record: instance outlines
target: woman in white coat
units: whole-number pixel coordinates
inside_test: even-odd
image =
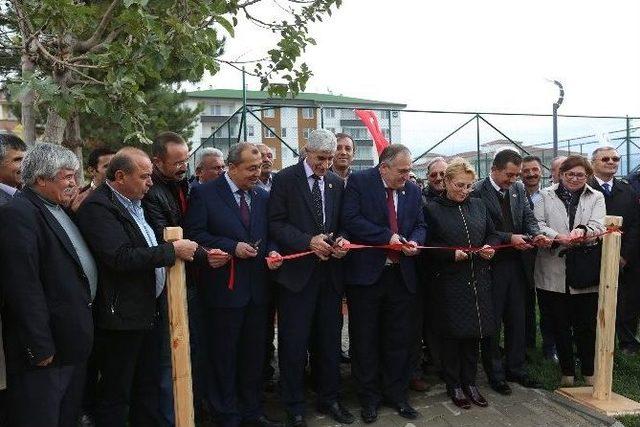
[[[540,191],[543,198],[537,202],[533,209],[541,231],[555,242],[549,249],[538,249],[534,275],[539,301],[547,305],[555,339],[562,372],[562,385],[569,386],[573,385],[575,374],[575,364],[573,346],[575,341],[581,365],[581,371],[588,383],[592,383],[594,367],[595,337],[598,296],[598,286],[579,289],[571,288],[566,282],[565,257],[561,256],[560,252],[575,243],[577,238],[593,236],[603,232],[606,209],[603,194],[586,184],[587,179],[592,173],[592,169],[588,161],[583,156],[569,156],[560,167],[560,182]]]

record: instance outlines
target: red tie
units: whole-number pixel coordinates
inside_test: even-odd
[[[182,215],[185,215],[188,208],[188,204],[185,193],[184,192],[182,188],[180,187],[178,192],[179,198],[180,210]]]
[[[389,225],[392,232],[396,234],[398,233],[398,225],[396,212],[394,200],[394,190],[390,188],[387,188],[387,205],[389,220]],[[388,258],[394,263],[399,262],[400,258],[399,252],[394,250],[390,250],[387,254]]]

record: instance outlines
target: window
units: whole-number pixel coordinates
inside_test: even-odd
[[[304,119],[312,119],[315,117],[315,113],[314,108],[302,108],[302,115]]]
[[[381,111],[380,114],[382,120],[388,120],[389,118],[389,111],[388,111],[384,110],[386,111]]]
[[[335,118],[336,113],[336,109],[334,108],[326,108],[328,109],[324,109],[324,113],[325,117],[330,118]]]
[[[222,115],[222,106],[219,104],[214,104],[216,105],[212,105],[210,108],[211,115],[215,116],[219,116]]]
[[[275,138],[275,134],[271,128],[269,129],[267,129],[263,127],[263,138],[267,139],[271,138]]]
[[[335,134],[336,133],[336,129],[332,127],[327,128],[325,129]]]
[[[247,125],[247,135],[250,136],[254,136],[255,134],[255,129],[254,125]]]
[[[274,118],[275,116],[275,109],[271,108],[270,108],[262,111],[263,118]]]
[[[383,129],[382,130],[383,135],[388,141],[389,137],[389,129],[385,128]]]
[[[281,131],[281,137],[283,138],[287,137],[287,128],[282,128]]]
[[[308,140],[309,137],[312,130],[313,129],[308,128],[304,128],[303,131],[303,138]]]

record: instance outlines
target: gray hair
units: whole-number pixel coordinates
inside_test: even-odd
[[[380,164],[384,163],[388,165],[394,162],[399,155],[404,154],[411,156],[410,150],[405,146],[401,144],[391,144],[384,149],[380,155],[379,160]]]
[[[21,174],[24,185],[29,186],[33,186],[38,178],[43,178],[49,180],[53,179],[60,170],[70,170],[77,171],[80,166],[78,158],[72,151],[57,144],[39,143],[27,151],[21,166]]]
[[[27,151],[27,145],[17,136],[13,134],[0,132],[0,161],[4,160],[7,150],[12,149],[18,151]]]
[[[207,147],[199,150],[196,156],[196,164],[195,162],[196,167],[201,167],[203,162],[205,158],[210,157],[218,157],[224,160],[224,155],[221,150],[211,147]]]
[[[446,164],[447,166],[447,162],[443,157],[439,156],[432,159],[432,160],[427,163],[427,172],[429,172],[432,166],[436,164],[437,163],[442,162]]]
[[[337,149],[337,140],[335,135],[330,131],[323,129],[317,129],[310,132],[310,133],[306,147],[307,150],[312,151],[320,151],[335,152]]]
[[[254,154],[260,154],[258,149],[255,144],[248,142],[241,142],[231,146],[228,153],[227,158],[227,164],[232,165],[237,165],[241,163],[241,159],[242,153],[246,150],[250,150]]]
[[[615,147],[609,146],[602,146],[597,148],[592,152],[591,156],[591,160],[595,160],[596,157],[599,152],[606,151],[610,151],[612,150],[617,152],[617,150]]]

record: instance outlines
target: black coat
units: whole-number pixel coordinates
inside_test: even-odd
[[[614,182],[610,197],[605,195],[606,211],[607,215],[623,216],[623,222],[622,224],[623,230],[621,246],[621,255],[627,262],[629,267],[638,267],[639,256],[638,247],[639,241],[640,225],[638,195],[634,189],[627,181],[614,178]],[[604,191],[595,178],[591,177],[587,184],[604,195]]]
[[[116,330],[147,330],[152,328],[156,310],[155,283],[155,268],[174,265],[175,253],[172,243],[161,243],[154,247],[149,247],[140,229],[131,215],[117,199],[114,193],[106,184],[102,184],[84,201],[77,213],[78,224],[95,256],[99,272],[98,292],[96,296],[97,324],[100,328]]]
[[[165,227],[175,227],[182,226],[184,217],[180,207],[179,198],[179,192],[182,191],[186,200],[189,195],[189,184],[187,179],[176,181],[168,180],[154,167],[152,175],[153,185],[149,190],[142,201],[147,221],[154,231],[158,242],[164,242],[163,232]]]
[[[308,251],[310,242],[313,236],[319,234],[314,214],[311,193],[303,164],[301,162],[284,169],[274,176],[268,204],[269,238],[278,248],[282,255],[298,252]],[[343,287],[342,260],[332,258],[327,261],[321,261],[315,254],[285,262],[281,267],[274,272],[275,280],[287,288],[295,292],[302,290],[308,282],[316,268],[329,268],[335,290],[341,294]],[[330,170],[325,176],[325,233],[334,233],[334,238],[342,234],[339,227],[340,211],[344,189],[344,181]]]
[[[441,319],[439,327],[443,335],[456,338],[479,338],[494,334],[495,328],[492,305],[490,263],[477,255],[471,255],[467,261],[455,262],[454,250],[433,249],[425,251],[432,261],[435,306],[439,312],[436,318]],[[492,221],[482,200],[468,197],[464,203],[457,203],[443,197],[439,197],[428,203],[425,209],[427,223],[429,229],[427,246],[466,246],[478,247],[488,244],[492,245],[499,244],[500,238],[495,232]]]
[[[90,353],[93,340],[93,326],[90,287],[72,243],[62,227],[45,206],[43,201],[28,187],[0,209],[0,268],[2,272],[2,289],[5,300],[3,316],[7,368],[8,372],[18,372],[29,368],[53,354],[53,366],[72,365],[85,362]]]

